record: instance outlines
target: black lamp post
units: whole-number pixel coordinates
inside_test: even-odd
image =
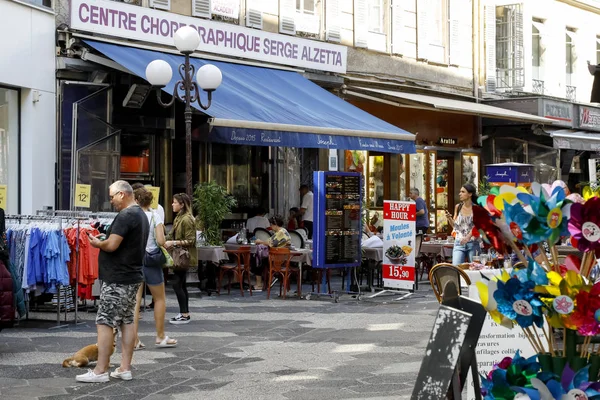
[[[188,26],[184,26],[176,31],[174,38],[175,46],[185,57],[184,63],[179,66],[178,71],[181,77],[175,84],[171,100],[165,104],[161,98],[161,91],[172,79],[173,72],[171,67],[165,60],[155,60],[148,64],[146,71],[146,78],[150,84],[156,88],[157,98],[158,103],[165,108],[171,107],[176,99],[185,103],[186,155],[186,193],[192,197],[192,148],[191,133],[192,113],[191,104],[197,102],[200,107],[205,110],[211,106],[212,92],[218,88],[222,80],[222,74],[218,67],[210,64],[205,65],[198,70],[196,76],[196,82],[193,78],[196,72],[194,67],[190,62],[190,56],[198,47],[200,43],[200,36],[196,30]],[[208,93],[208,101],[207,105],[202,104],[200,97],[200,88]]]

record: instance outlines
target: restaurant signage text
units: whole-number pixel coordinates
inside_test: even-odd
[[[116,37],[120,39],[130,39],[172,46],[174,33],[182,26],[190,26],[198,31],[201,39],[198,51],[297,67],[341,73],[345,73],[347,66],[347,48],[344,46],[272,33],[231,24],[180,15],[132,5],[102,0],[72,0],[70,27],[73,29]]]

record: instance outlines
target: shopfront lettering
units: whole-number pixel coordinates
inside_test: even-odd
[[[396,152],[402,152],[404,147],[403,145],[395,144],[393,144],[389,142],[387,142],[387,149]]]
[[[237,134],[235,130],[231,132],[231,136],[230,138],[232,142],[255,142],[256,140],[256,135],[252,134]]]
[[[497,177],[507,177],[509,176],[507,171],[506,171],[502,173],[498,172],[496,172],[495,175]]]
[[[581,128],[596,129],[600,129],[600,109],[588,107],[580,106],[579,111],[579,125]]]
[[[317,144],[319,145],[328,146],[335,146],[337,145],[332,136],[329,136],[327,140],[324,140],[319,136],[317,140]]]
[[[384,149],[385,147],[378,142],[380,141],[374,140],[370,142],[365,142],[360,139],[358,140],[360,148],[380,149]]]
[[[189,26],[198,31],[201,39],[198,51],[265,61],[273,63],[340,73],[346,72],[347,48],[343,46],[246,28],[236,25],[188,17],[166,12],[105,0],[72,0],[71,13],[71,29],[96,33],[126,39],[131,39],[173,46],[173,36],[180,27]]]
[[[262,132],[261,135],[261,139],[260,139],[262,143],[281,143],[282,141],[281,135],[279,134],[270,133]]]
[[[544,101],[544,116],[548,118],[559,120],[567,122],[572,122],[572,105],[568,103],[564,103],[556,102]]]

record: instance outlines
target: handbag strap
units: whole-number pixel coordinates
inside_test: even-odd
[[[151,210],[151,223],[150,221],[153,231],[153,236],[156,247],[160,249],[161,246],[157,243],[156,236],[156,227],[154,222],[154,218],[155,214],[154,215],[154,210]]]

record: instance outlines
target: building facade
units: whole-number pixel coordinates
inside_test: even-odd
[[[530,0],[521,2],[492,1],[485,5],[483,13],[485,40],[482,52],[485,58],[485,67],[480,78],[487,104],[537,115],[553,120],[548,124],[509,124],[496,121],[485,121],[483,130],[486,158],[490,162],[521,162],[535,165],[536,179],[543,182],[564,179],[574,191],[577,184],[589,180],[588,160],[597,158],[600,147],[600,138],[598,134],[600,109],[597,104],[590,104],[595,65],[600,62],[600,2],[587,0],[543,1]]]
[[[55,189],[56,98],[55,93],[55,14],[47,1],[5,1],[0,6],[0,50],[2,54],[0,66],[0,205],[8,214],[30,213],[45,206],[53,206]]]

